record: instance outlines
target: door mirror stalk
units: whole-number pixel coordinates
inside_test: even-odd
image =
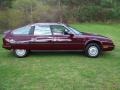
[[[70,37],[73,37],[75,35],[70,33],[70,35],[69,33]]]
[[[75,35],[69,32],[64,32],[64,34],[69,35],[71,36],[69,37],[73,37]]]

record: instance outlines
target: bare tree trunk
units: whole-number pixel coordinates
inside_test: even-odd
[[[33,23],[33,18],[32,13],[33,15],[33,8],[31,4],[30,11],[30,22]]]
[[[59,20],[61,24],[63,22],[62,13],[62,5],[61,0],[59,0],[58,2],[59,10],[59,14],[60,12],[59,16]]]

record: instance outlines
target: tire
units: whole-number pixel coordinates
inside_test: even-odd
[[[16,57],[21,58],[26,57],[28,55],[28,51],[24,49],[16,49],[13,51]]]
[[[92,58],[95,58],[99,56],[101,52],[101,48],[98,44],[94,43],[91,43],[87,45],[85,49],[85,55]]]

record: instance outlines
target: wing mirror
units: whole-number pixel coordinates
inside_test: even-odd
[[[69,32],[66,33],[69,35],[71,36],[69,37],[73,37],[75,35]]]
[[[73,37],[74,35],[75,34],[69,33],[70,37]]]
[[[75,35],[70,32],[66,30],[64,33],[67,35],[71,35],[69,36],[72,37]]]

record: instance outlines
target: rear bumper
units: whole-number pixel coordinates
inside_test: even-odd
[[[9,50],[11,50],[11,44],[3,38],[3,43],[2,48]]]
[[[8,46],[2,45],[2,47],[8,50],[11,50],[11,46]]]

